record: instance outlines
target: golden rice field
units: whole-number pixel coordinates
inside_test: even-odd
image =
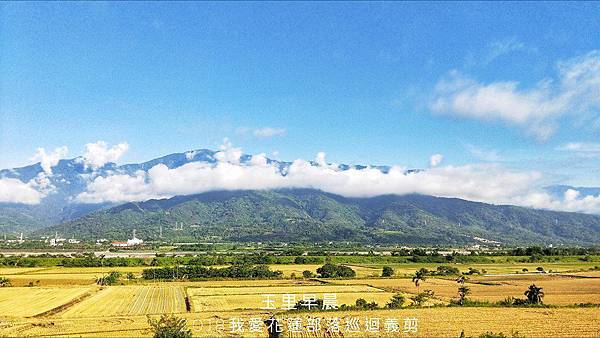
[[[266,301],[271,299],[274,307],[281,309],[286,302],[284,298],[289,297],[287,302],[295,303],[300,300],[306,295],[313,295],[317,298],[322,299],[324,294],[334,294],[338,305],[346,304],[351,306],[361,297],[369,302],[374,301],[383,305],[395,294],[371,287],[360,285],[341,286],[331,285],[315,285],[313,286],[288,286],[252,287],[225,287],[203,288],[188,287],[187,291],[195,311],[212,311],[217,309],[221,311],[244,310],[252,309],[259,310],[267,307]]]
[[[584,303],[600,303],[600,278],[572,278],[560,276],[512,276],[508,277],[474,277],[465,284],[472,290],[468,297],[475,300],[500,301],[510,296],[522,298],[525,290],[533,283],[542,288],[545,293],[544,302],[553,305],[566,305]],[[400,279],[367,279],[335,280],[331,283],[343,285],[367,285],[391,291],[407,293],[417,293],[417,288],[410,278],[402,278]],[[447,301],[458,296],[457,291],[458,283],[451,279],[429,278],[419,284],[420,291],[429,289],[434,291],[436,296]]]
[[[273,313],[280,317],[298,316],[305,319],[309,316],[350,318],[359,317],[362,323],[368,318],[396,318],[402,323],[404,318],[418,318],[418,330],[417,334],[395,333],[344,333],[350,337],[388,337],[429,336],[458,337],[463,329],[467,336],[476,337],[485,331],[502,332],[509,337],[515,333],[525,337],[600,337],[600,307],[568,307],[580,303],[600,303],[600,275],[598,271],[586,271],[580,266],[567,265],[560,267],[569,272],[562,275],[547,274],[543,275],[506,274],[520,269],[522,265],[498,266],[495,271],[504,275],[474,276],[466,283],[471,289],[470,299],[494,301],[503,299],[509,296],[522,297],[525,290],[533,282],[545,291],[544,303],[554,306],[547,308],[444,307],[405,308],[396,310],[386,309],[367,311],[283,312],[283,295],[295,295],[295,300],[301,300],[304,294],[315,294],[319,299],[326,293],[336,295],[338,305],[352,304],[359,298],[376,302],[383,307],[396,292],[404,293],[408,299],[418,291],[410,278],[379,278],[372,275],[380,273],[380,266],[354,267],[358,278],[321,280],[302,279],[163,282],[123,281],[123,285],[99,287],[94,284],[94,279],[109,271],[132,272],[139,274],[142,268],[0,268],[0,276],[6,276],[16,285],[34,279],[54,286],[14,287],[0,288],[0,336],[101,337],[149,336],[147,315],[156,316],[163,313],[173,313],[186,318],[196,337],[228,336],[228,332],[217,331],[213,324],[221,319],[227,329],[230,318],[240,318],[245,321],[257,317],[265,319]],[[437,298],[427,304],[443,304],[456,297],[458,284],[451,278],[428,278],[420,284],[420,291],[431,289]],[[303,270],[316,271],[317,265],[278,265],[273,267],[300,276]],[[277,310],[263,310],[265,295],[272,295]],[[397,275],[402,276],[404,271],[413,272],[424,265],[411,266],[399,270]],[[246,332],[237,336],[267,336],[265,330],[260,334]],[[190,299],[191,311],[186,311],[186,296]],[[547,269],[555,269],[548,264],[541,264]],[[430,268],[434,269],[440,264],[433,264]]]
[[[10,288],[0,288],[0,317],[4,316],[17,317],[28,317],[38,315],[67,303],[91,291],[91,287],[76,287],[60,288],[56,287],[52,288],[40,287],[33,288],[21,287],[12,287]]]
[[[404,318],[417,318],[417,333],[410,334],[400,333],[379,334],[357,333],[344,333],[348,337],[458,337],[463,329],[468,337],[475,337],[487,331],[501,332],[510,337],[517,332],[520,337],[597,337],[600,330],[600,309],[596,308],[585,309],[581,308],[536,309],[504,308],[419,308],[415,309],[360,311],[344,311],[313,314],[298,313],[304,320],[309,316],[318,316],[322,318],[339,317],[342,321],[352,317],[358,317],[362,326],[367,318],[397,318],[403,323]],[[116,316],[114,317],[99,317],[94,319],[57,317],[47,318],[28,318],[0,323],[0,335],[12,336],[81,337],[129,337],[150,336],[146,316]],[[230,336],[228,325],[220,329],[214,324],[216,320],[227,320],[231,318],[240,318],[246,321],[257,316],[265,318],[270,314],[264,311],[238,311],[211,313],[204,312],[179,314],[188,321],[188,325],[195,337],[211,337]],[[261,334],[251,334],[246,331],[243,336],[250,337],[266,337],[266,327]],[[290,316],[281,315],[282,320]],[[311,337],[325,337],[324,335],[316,336]]]
[[[585,262],[580,261],[576,262],[567,262],[553,263],[544,262],[534,263],[520,263],[516,262],[504,263],[480,264],[470,263],[418,263],[396,264],[386,264],[394,268],[395,276],[408,276],[414,274],[415,271],[421,268],[426,268],[430,270],[434,270],[441,265],[446,265],[458,268],[462,272],[467,272],[470,267],[477,269],[488,274],[510,274],[521,273],[524,268],[531,272],[535,271],[537,267],[542,267],[547,271],[564,273],[569,272],[575,272],[583,270],[587,270],[600,265],[598,262]],[[383,264],[361,264],[359,265],[350,265],[354,270],[356,266],[365,269],[372,269],[380,275]],[[370,276],[368,270],[364,270],[366,276]]]
[[[115,267],[111,268],[107,267],[87,268],[74,268],[54,267],[52,268],[0,268],[0,275],[9,278],[14,286],[26,286],[30,283],[40,286],[84,285],[90,284],[94,284],[97,278],[112,271],[117,271],[123,274],[130,272],[139,277],[144,267]]]
[[[91,297],[73,306],[60,315],[67,318],[74,317],[97,317],[131,315],[138,315],[186,312],[185,299],[185,291],[183,287],[176,285],[167,284],[163,285],[112,286],[104,288]]]

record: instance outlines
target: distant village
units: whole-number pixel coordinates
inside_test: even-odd
[[[42,237],[42,242],[51,247],[61,247],[67,244],[80,244],[82,241],[73,237],[69,238],[65,238],[60,236],[57,231],[53,237]],[[109,243],[113,247],[118,247],[122,248],[129,247],[134,247],[143,245],[144,241],[136,236],[136,229],[133,229],[132,238],[125,241],[113,241]],[[11,239],[5,234],[0,241],[7,244],[22,244],[28,241],[21,232],[16,238]],[[109,240],[104,238],[96,239],[95,244],[99,246],[108,244]]]

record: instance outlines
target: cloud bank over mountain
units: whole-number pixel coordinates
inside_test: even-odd
[[[325,153],[319,152],[313,162],[300,159],[287,163],[269,160],[263,152],[252,156],[242,154],[242,150],[226,140],[218,151],[205,160],[198,160],[196,150],[184,153],[185,163],[174,167],[159,163],[130,172],[115,166],[103,171],[97,169],[120,157],[128,148],[126,142],[110,147],[102,141],[86,145],[86,155],[77,159],[89,167],[85,173],[79,174],[85,181],[84,189],[72,197],[72,203],[119,203],[194,194],[218,190],[260,190],[290,188],[312,188],[348,197],[368,197],[390,194],[401,195],[415,193],[443,197],[452,197],[495,204],[511,204],[530,207],[556,210],[600,213],[600,195],[581,196],[577,190],[569,189],[560,197],[550,194],[541,187],[542,174],[534,171],[515,171],[496,164],[441,165],[443,155],[435,154],[430,157],[430,168],[425,170],[413,170],[397,165],[385,170],[374,167],[345,166],[327,162]],[[36,204],[53,192],[53,186],[45,170],[27,182],[14,178],[0,178],[0,202]]]

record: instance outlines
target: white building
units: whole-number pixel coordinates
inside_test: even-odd
[[[143,244],[143,240],[136,237],[136,229],[134,229],[133,232],[133,238],[127,240],[127,246],[134,246]]]

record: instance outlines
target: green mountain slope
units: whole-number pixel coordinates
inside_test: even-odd
[[[369,243],[430,244],[454,244],[477,243],[476,237],[512,244],[550,243],[557,244],[600,244],[600,216],[530,209],[511,206],[499,206],[462,200],[419,195],[391,195],[368,198],[347,198],[311,189],[295,189],[272,191],[221,191],[189,196],[180,196],[169,199],[124,204],[113,208],[92,213],[76,220],[38,231],[38,234],[54,234],[55,230],[63,235],[85,238],[127,239],[135,227],[138,237],[148,240],[158,238],[161,226],[164,238],[183,240],[244,241],[302,241],[313,242],[336,241],[356,241]]]

